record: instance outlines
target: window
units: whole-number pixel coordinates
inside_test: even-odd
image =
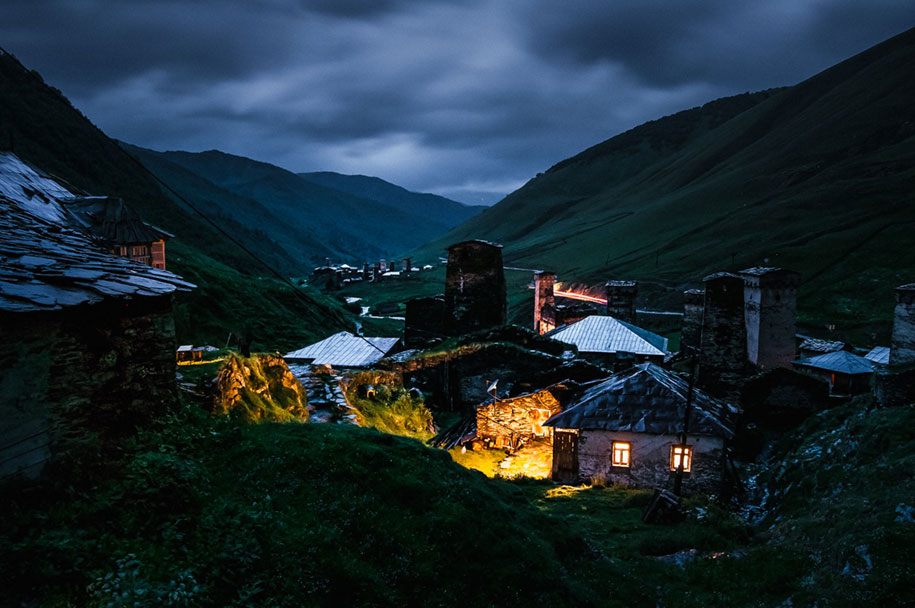
[[[626,442],[613,442],[612,447],[612,465],[620,467],[630,467],[630,444]]]
[[[671,470],[677,470],[681,463],[682,458],[683,470],[685,472],[689,472],[691,467],[691,448],[688,446],[671,446]]]

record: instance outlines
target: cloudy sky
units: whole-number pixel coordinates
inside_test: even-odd
[[[3,0],[0,4],[0,45],[42,75],[110,136],[157,150],[220,150],[269,162],[294,171],[328,170],[376,175],[415,190],[436,192],[464,200],[497,199],[560,160],[638,124],[727,95],[793,84],[914,25],[915,2],[908,0],[428,0]]]

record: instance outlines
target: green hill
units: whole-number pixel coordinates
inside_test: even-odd
[[[265,233],[300,263],[300,273],[309,270],[329,257],[336,261],[359,263],[384,257],[393,257],[432,239],[476,213],[478,209],[432,195],[411,192],[377,178],[331,174],[309,174],[302,176],[269,164],[216,151],[198,153],[178,152],[157,152],[130,147],[148,167],[184,195],[201,197],[211,209]]]
[[[892,288],[915,277],[914,233],[915,206],[915,30],[909,30],[797,85],[785,88],[726,98],[636,127],[556,165],[495,205],[422,249],[428,256],[440,252],[448,243],[478,237],[504,243],[507,264],[554,269],[568,279],[591,283],[613,278],[634,278],[667,290],[652,294],[660,305],[679,307],[679,291],[713,271],[736,270],[763,263],[796,269],[803,273],[800,304],[802,320],[820,327],[828,320],[850,330],[876,324],[885,330],[892,311]]]
[[[60,91],[48,86],[36,72],[27,70],[14,56],[0,50],[0,147],[11,149],[21,158],[69,183],[75,190],[98,195],[121,196],[146,220],[176,235],[167,245],[167,267],[198,285],[197,290],[176,296],[176,329],[180,342],[224,343],[229,332],[253,331],[256,348],[271,350],[296,347],[344,328],[353,327],[351,318],[338,303],[314,292],[297,293],[283,283],[269,276],[269,272],[230,240],[181,203],[164,193],[152,175],[70,104]],[[213,217],[221,228],[274,267],[291,271],[298,263],[272,241],[274,237],[250,228],[242,221],[223,215]]]

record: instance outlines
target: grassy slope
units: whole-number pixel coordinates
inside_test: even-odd
[[[479,236],[504,243],[506,260],[515,265],[554,268],[570,279],[595,282],[611,277],[632,277],[678,289],[713,270],[736,270],[763,262],[799,269],[804,275],[800,304],[803,318],[819,323],[826,319],[848,326],[890,318],[892,286],[912,279],[915,263],[905,252],[912,247],[913,200],[915,167],[915,77],[915,29],[882,44],[794,87],[724,99],[644,125],[556,165],[498,204],[421,250],[432,252],[451,242]]]
[[[177,235],[167,246],[168,267],[199,286],[189,294],[179,294],[176,299],[176,325],[179,342],[224,344],[227,334],[251,325],[255,334],[255,347],[267,350],[300,347],[304,343],[354,325],[337,302],[311,292],[298,299],[289,287],[274,279],[257,278],[264,269],[200,218],[162,193],[155,181],[114,142],[77,111],[61,93],[45,84],[37,73],[26,70],[10,54],[2,54],[0,64],[0,146],[12,147],[21,158],[63,179],[84,192],[124,197],[145,219]],[[218,223],[262,257],[283,269],[291,263],[262,235],[224,217]]]

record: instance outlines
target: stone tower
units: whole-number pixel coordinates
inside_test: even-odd
[[[682,322],[680,348],[681,352],[686,348],[698,348],[700,345],[700,340],[702,324],[702,317],[704,306],[704,291],[699,289],[691,289],[684,292],[684,312]]]
[[[606,284],[607,314],[621,321],[628,323],[635,324],[636,320],[636,309],[637,283],[634,281],[626,281],[610,280]]]
[[[409,274],[412,270],[412,260],[409,256],[403,259],[403,263],[402,274]]]
[[[895,290],[895,305],[889,365],[901,365],[915,362],[915,283],[898,286]]]
[[[486,328],[504,325],[506,321],[506,287],[503,269],[501,245],[479,240],[473,240],[450,245],[446,272],[444,329],[448,335],[460,335]]]
[[[746,366],[747,361],[745,316],[744,309],[744,281],[742,277],[729,273],[721,272],[705,277],[704,309],[701,335],[700,380],[704,383],[732,383]]]
[[[551,272],[543,271],[536,271],[534,274],[534,298],[533,329],[535,333],[542,334],[554,328],[542,325],[542,313],[544,306],[555,306],[554,290],[555,274]]]
[[[780,367],[791,369],[791,363],[796,357],[796,307],[797,291],[800,279],[799,273],[782,268],[755,267],[739,272],[744,280],[744,293],[745,319],[747,338],[747,358],[753,364],[765,369]]]

